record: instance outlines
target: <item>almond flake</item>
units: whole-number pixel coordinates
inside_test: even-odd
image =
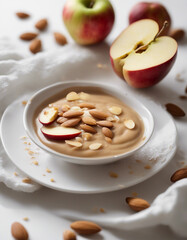
[[[132,120],[125,120],[124,123],[125,127],[129,129],[134,129],[135,125],[134,121]]]
[[[28,217],[24,217],[23,220],[25,221],[29,221],[29,218]]]
[[[32,162],[34,165],[38,165],[38,161],[34,161]]]
[[[47,168],[46,171],[46,172],[51,173],[52,171],[51,170]]]
[[[82,147],[82,143],[80,142],[68,140],[65,140],[65,142],[69,145],[76,147]]]
[[[16,172],[14,172],[14,176],[18,176],[18,173]]]
[[[103,213],[105,213],[105,210],[102,208],[100,208],[100,212]]]
[[[75,92],[71,92],[67,94],[66,99],[68,101],[74,101],[79,99],[79,95]]]
[[[150,168],[151,170],[151,166],[149,165],[145,165],[144,168],[145,169],[149,170]]]
[[[25,178],[23,179],[22,180],[23,183],[31,184],[32,182],[30,178]]]
[[[102,147],[102,144],[100,143],[94,143],[90,145],[89,148],[91,150],[97,150]]]
[[[82,135],[84,140],[87,141],[88,141],[92,138],[92,134],[90,133],[83,133]]]
[[[52,177],[50,180],[51,182],[55,182],[55,181]]]
[[[114,172],[111,171],[109,174],[111,178],[118,178],[118,174]]]
[[[61,108],[63,112],[65,112],[69,110],[70,108],[70,106],[66,104],[61,106],[63,107]]]
[[[80,110],[82,109],[78,106],[74,106],[70,108],[72,109],[71,110],[77,111],[75,110]]]
[[[35,153],[33,151],[29,150],[28,153],[29,155],[33,155]]]
[[[76,139],[75,137],[76,141],[83,143],[81,142],[84,140],[80,137],[76,137]]]
[[[22,105],[26,105],[27,103],[27,101],[22,101]]]
[[[113,106],[109,108],[109,110],[112,114],[116,115],[120,115],[122,111],[122,109],[121,108],[116,106]]]
[[[82,92],[80,93],[79,94],[79,98],[82,100],[88,100],[90,97],[90,95],[86,93]]]

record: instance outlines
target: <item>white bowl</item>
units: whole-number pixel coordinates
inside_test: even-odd
[[[47,152],[55,155],[62,158],[62,160],[73,163],[84,165],[96,165],[109,163],[126,158],[126,157],[131,155],[147,143],[151,136],[153,132],[154,126],[154,122],[153,117],[150,111],[140,102],[133,97],[124,93],[124,90],[113,86],[102,83],[98,83],[78,81],[71,81],[67,82],[58,83],[54,84],[42,89],[33,95],[26,105],[24,112],[23,119],[24,127],[28,135],[34,143]],[[36,110],[42,103],[46,101],[53,96],[58,95],[61,91],[71,87],[97,87],[104,90],[107,93],[112,95],[116,97],[136,111],[141,117],[143,121],[145,129],[144,134],[145,140],[140,143],[136,148],[128,152],[119,155],[96,158],[86,158],[76,157],[68,155],[62,154],[53,150],[42,143],[39,139],[34,129],[33,124],[33,120]]]

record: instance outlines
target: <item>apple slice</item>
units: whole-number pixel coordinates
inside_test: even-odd
[[[44,112],[43,110],[39,117],[39,121],[44,125],[48,125],[55,121],[55,119],[56,119],[58,115],[58,111],[57,108],[51,107],[53,108],[48,108],[44,109]]]
[[[158,24],[154,21],[150,19],[145,19],[136,22],[132,24],[120,34],[118,38],[115,40],[110,49],[110,56],[112,65],[114,70],[120,77],[124,78],[127,83],[132,86],[138,88],[142,88],[151,86],[157,83],[164,78],[171,68],[175,60],[177,52],[177,42],[170,37],[157,37],[160,35],[159,28]],[[162,30],[164,29],[165,25]]]
[[[61,126],[55,127],[45,127],[45,126],[41,128],[41,132],[43,133],[46,138],[56,140],[66,140],[74,138],[78,136],[81,132],[82,131],[74,128],[66,128]]]

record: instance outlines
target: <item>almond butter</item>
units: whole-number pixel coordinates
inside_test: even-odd
[[[66,143],[71,146],[77,147],[79,147],[77,148],[82,147],[82,143],[77,141],[69,140],[65,140]]]
[[[98,142],[91,144],[89,147],[90,150],[97,150],[101,148],[102,147],[102,143],[96,143]]]
[[[179,41],[183,39],[185,35],[185,31],[182,29],[174,29],[172,30],[171,30],[170,34],[169,32],[170,37],[174,38],[176,41]]]
[[[36,39],[32,40],[32,42],[30,44],[29,48],[32,53],[35,54],[41,51],[42,45],[41,40],[39,39]]]
[[[13,237],[17,240],[28,240],[28,238],[29,236],[27,231],[23,225],[18,222],[14,222],[11,226],[11,232]]]
[[[90,125],[96,125],[96,120],[95,119],[91,117],[85,116],[86,117],[82,117],[83,124],[84,123]]]
[[[60,126],[67,127],[74,127],[75,126],[80,122],[81,118],[72,118],[68,120],[61,124],[63,125]]]
[[[107,118],[109,116],[105,113],[97,110],[90,110],[89,112],[93,117],[103,120]]]
[[[109,121],[99,121],[98,120],[97,125],[104,127],[109,127],[109,128],[113,127],[113,123]]]
[[[48,23],[47,19],[43,18],[45,19],[40,19],[35,25],[36,28],[41,31],[45,30],[48,24]]]
[[[73,231],[69,230],[65,230],[63,234],[63,239],[66,240],[76,240],[76,235]]]
[[[19,17],[21,19],[25,19],[30,17],[31,16],[27,13],[23,12],[18,12],[16,13],[17,17]]]
[[[66,112],[63,114],[63,117],[68,118],[78,117],[84,114],[83,113],[82,111],[76,111],[70,110]]]
[[[32,40],[38,36],[38,34],[36,33],[31,32],[27,32],[25,33],[24,33],[20,35],[20,39],[27,41],[28,41]]]
[[[187,178],[187,168],[183,168],[178,170],[171,176],[171,179],[170,177],[171,182],[175,182],[184,178]]]
[[[63,45],[67,44],[67,40],[66,37],[62,34],[58,32],[54,32],[54,37],[56,41],[59,45]]]
[[[93,104],[84,102],[77,105],[81,108],[83,108],[94,109],[95,107]]]
[[[166,107],[166,109],[172,116],[177,117],[184,117],[185,116],[185,112],[178,106],[172,103],[169,103],[165,105]]]
[[[126,200],[127,203],[131,209],[137,212],[138,212],[150,207],[150,204],[145,200],[141,198],[127,197]]]
[[[75,92],[71,92],[67,94],[66,99],[68,101],[74,101],[79,99],[79,95]]]
[[[60,117],[58,118],[57,118],[56,122],[60,124],[61,124],[67,121],[69,119],[64,117]]]
[[[125,120],[124,123],[125,127],[129,129],[130,129],[130,130],[135,128],[135,124],[133,120]]]
[[[71,224],[71,228],[81,235],[90,235],[95,234],[101,231],[101,227],[95,223],[94,222],[86,221],[76,221]]]
[[[84,132],[92,133],[96,133],[97,132],[96,129],[86,124],[81,124],[80,126],[82,130],[86,131]]]
[[[109,128],[105,127],[102,128],[102,133],[107,137],[108,137],[112,139],[113,137],[113,133]]]

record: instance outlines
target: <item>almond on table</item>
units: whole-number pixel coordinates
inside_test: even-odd
[[[48,25],[48,23],[47,19],[43,18],[45,19],[40,19],[35,25],[35,26],[38,30],[42,31],[46,29]]]
[[[67,44],[67,40],[65,36],[62,34],[58,32],[54,32],[54,37],[56,41],[59,45],[63,45],[62,46]]]

